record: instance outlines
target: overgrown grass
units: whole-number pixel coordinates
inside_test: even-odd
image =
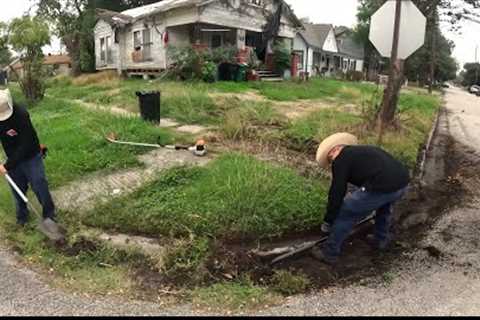
[[[135,155],[151,151],[147,148],[134,148],[112,144],[104,138],[109,132],[116,132],[121,139],[128,141],[137,141],[149,143],[172,143],[173,135],[167,130],[154,127],[137,119],[115,117],[106,112],[93,112],[66,101],[47,98],[32,110],[32,120],[42,142],[49,147],[49,155],[46,161],[47,173],[53,187],[75,180],[87,174],[100,170],[112,170],[140,165]]]
[[[301,99],[327,99],[345,103],[358,103],[363,99],[373,93],[376,89],[374,85],[350,82],[346,82],[328,79],[313,79],[310,81],[301,83],[290,81],[279,83],[258,83],[251,85],[256,89],[264,96],[270,99],[278,101],[293,101]]]
[[[224,155],[205,168],[179,168],[173,169],[164,174],[155,182],[132,195],[98,207],[88,215],[87,222],[92,225],[120,231],[154,235],[187,236],[192,234],[198,237],[206,236],[222,238],[229,238],[237,236],[255,238],[266,238],[280,235],[285,232],[309,229],[322,222],[326,198],[326,186],[318,181],[311,181],[299,176],[289,169],[280,168],[258,161],[251,157],[236,154]]]

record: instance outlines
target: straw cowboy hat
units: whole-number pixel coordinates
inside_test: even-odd
[[[316,161],[319,162],[320,166],[324,168],[328,167],[328,157],[327,159],[328,154],[335,146],[342,145],[358,145],[358,139],[354,135],[347,133],[337,133],[332,135],[324,140],[320,145],[317,151],[316,157]]]
[[[11,95],[9,90],[5,90],[0,90],[0,121],[4,121],[8,119],[12,116],[13,112],[13,103]]]

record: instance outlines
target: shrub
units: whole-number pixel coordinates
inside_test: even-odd
[[[291,55],[289,50],[282,44],[277,42],[274,47],[274,61],[276,70],[282,73],[291,67]]]

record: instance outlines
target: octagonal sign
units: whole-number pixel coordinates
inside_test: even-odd
[[[399,42],[398,59],[406,59],[423,45],[425,41],[426,27],[426,18],[415,5],[411,0],[401,0],[402,5]],[[383,57],[391,57],[393,41],[395,19],[396,1],[389,0],[372,16],[369,39],[374,45]]]

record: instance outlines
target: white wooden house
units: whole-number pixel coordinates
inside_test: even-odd
[[[341,59],[341,67],[344,72],[351,70],[363,72],[364,66],[365,53],[364,46],[355,41],[352,30],[348,28],[344,27],[335,28],[335,34],[337,42],[337,45]]]
[[[327,24],[318,24],[304,23],[305,29],[299,32],[294,39],[294,52],[300,56],[299,70],[310,73],[310,75],[317,75],[321,73],[327,74],[336,71],[339,59],[338,49],[333,25]]]
[[[146,75],[158,73],[169,65],[167,50],[168,46],[181,47],[192,45],[213,48],[228,45],[236,46],[239,50],[243,50],[247,47],[256,48],[262,40],[262,33],[270,16],[277,11],[280,2],[283,7],[281,18],[279,37],[283,38],[290,47],[298,30],[302,28],[302,24],[296,17],[290,7],[281,0],[164,0],[153,4],[132,9],[120,13],[104,10],[99,10],[95,33],[96,66],[97,70],[114,69],[121,73]]]
[[[344,28],[335,28],[330,24],[318,24],[304,23],[305,29],[299,32],[294,39],[294,51],[300,56],[300,60],[298,68],[300,71],[307,72],[311,75],[316,75],[323,74],[328,75],[340,71],[345,72],[351,70],[363,71],[363,67],[364,51],[362,47],[355,43],[348,29]]]

